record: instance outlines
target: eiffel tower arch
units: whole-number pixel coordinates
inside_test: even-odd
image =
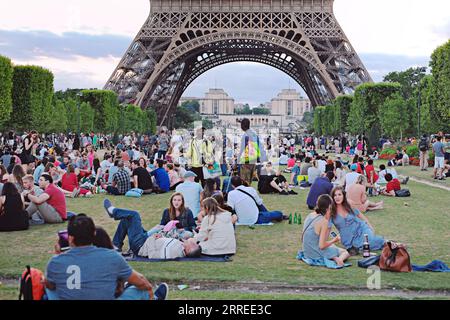
[[[363,83],[373,81],[333,14],[333,0],[150,0],[150,15],[105,86],[105,89],[116,91],[121,103],[133,103],[143,108],[153,107],[157,113],[159,124],[166,124],[186,88],[198,77],[205,72],[217,66],[231,62],[246,61],[262,63],[281,70],[293,78],[305,91],[314,106],[322,105],[341,94],[352,93],[357,86]]]

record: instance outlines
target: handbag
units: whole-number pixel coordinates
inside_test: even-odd
[[[378,265],[380,260],[381,256],[372,256],[358,261],[358,267],[367,269],[368,268],[371,266],[376,265]]]
[[[405,245],[389,241],[385,245],[382,251],[379,264],[380,268],[385,271],[400,272],[411,272],[412,270],[411,261],[410,256],[407,250]]]
[[[410,191],[407,189],[401,189],[403,190],[395,191],[396,198],[397,197],[410,197],[411,195]]]

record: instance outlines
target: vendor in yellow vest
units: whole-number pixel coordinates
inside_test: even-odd
[[[203,173],[207,166],[213,164],[213,150],[212,143],[204,137],[204,133],[206,129],[203,127],[199,127],[195,129],[195,135],[190,142],[187,150],[186,157],[190,166],[190,170],[196,174],[197,176],[195,180],[197,182],[201,182],[202,186],[205,184],[204,173]]]
[[[254,174],[256,168],[256,164],[260,164],[267,161],[267,156],[264,147],[264,142],[260,140],[257,134],[254,130],[250,128],[250,120],[246,118],[241,121],[241,129],[245,132],[241,139],[241,143],[240,152],[238,159],[240,166],[240,176],[242,180],[247,182],[249,186],[252,184]]]

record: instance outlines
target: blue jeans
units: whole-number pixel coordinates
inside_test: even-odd
[[[150,292],[137,289],[134,285],[125,289],[122,295],[118,298],[115,300],[149,300],[150,298],[149,293]],[[48,300],[53,301],[60,300],[57,294],[56,295],[56,290],[53,291],[46,288],[45,291]]]
[[[283,213],[279,211],[264,211],[259,213],[259,216],[256,224],[266,224],[271,222],[275,220],[277,221],[281,221],[283,218]]]
[[[113,218],[116,220],[120,220],[119,224],[113,239],[113,243],[117,248],[122,248],[126,236],[128,236],[129,246],[135,255],[137,255],[140,249],[148,238],[147,231],[143,229],[141,220],[140,216],[138,212],[123,209],[119,209],[115,208],[113,212]]]

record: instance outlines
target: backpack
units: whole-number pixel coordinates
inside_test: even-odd
[[[427,140],[422,138],[419,144],[419,150],[423,152],[427,151],[428,149],[428,145]]]
[[[395,191],[396,197],[410,197],[411,195],[410,191],[407,189],[402,189],[398,191]]]
[[[44,274],[40,270],[27,266],[21,277],[20,282],[20,289],[19,300],[33,300],[37,301],[42,299],[45,293],[45,290],[43,282],[44,278]]]

